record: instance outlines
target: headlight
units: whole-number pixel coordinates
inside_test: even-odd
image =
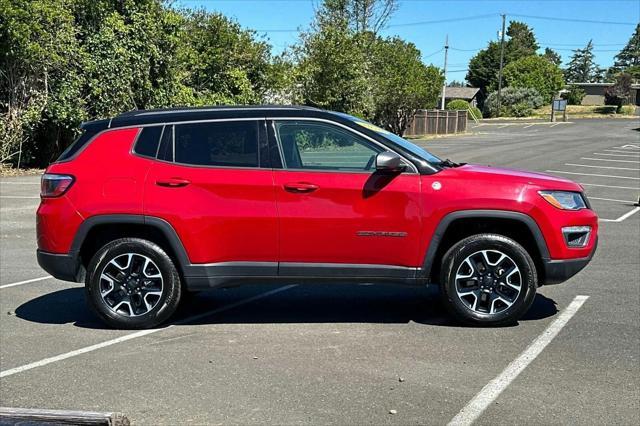
[[[567,210],[579,210],[587,207],[583,197],[579,192],[557,191],[539,191],[539,194],[548,202],[557,208]]]

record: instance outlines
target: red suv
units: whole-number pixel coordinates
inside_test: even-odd
[[[597,218],[579,184],[549,175],[444,161],[396,135],[349,115],[308,107],[256,107],[187,108],[128,112],[111,119],[83,123],[84,132],[42,176],[41,203],[37,212],[38,260],[41,267],[58,279],[84,283],[89,304],[106,323],[118,328],[146,328],[158,325],[172,316],[184,292],[249,283],[294,282],[392,283],[421,286],[438,282],[445,305],[462,322],[479,325],[498,325],[516,321],[531,307],[538,285],[560,283],[580,271],[591,260],[597,244]]]

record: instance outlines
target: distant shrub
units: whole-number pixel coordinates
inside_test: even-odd
[[[470,106],[469,102],[466,101],[461,99],[455,99],[447,103],[446,108],[446,109],[451,110],[468,110]]]
[[[566,92],[562,93],[561,98],[567,100],[569,105],[581,105],[581,103],[586,94],[584,90],[578,86],[572,84]]]
[[[533,109],[541,107],[544,103],[543,97],[534,88],[512,87],[505,87],[501,93],[501,109],[499,113],[497,110],[497,91],[490,93],[484,104],[484,111],[486,116],[496,117],[501,116],[525,116],[517,114],[531,113]]]
[[[467,116],[472,119],[471,113],[472,111],[475,116],[478,119],[482,118],[482,113],[479,108],[470,105],[470,103],[464,100],[460,99],[456,99],[451,101],[446,105],[446,109],[451,110],[465,110],[469,111]]]

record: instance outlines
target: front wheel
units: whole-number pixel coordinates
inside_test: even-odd
[[[168,319],[175,311],[180,301],[181,289],[179,275],[171,259],[158,245],[146,240],[135,238],[123,238],[108,243],[95,254],[88,266],[85,290],[88,303],[102,320],[112,327],[124,329],[141,329],[155,327]]]
[[[516,322],[530,307],[534,300],[537,286],[537,277],[535,265],[531,257],[523,247],[512,239],[497,234],[480,234],[463,239],[448,250],[443,259],[441,271],[441,292],[445,305],[455,318],[466,324],[486,326],[503,325]]]

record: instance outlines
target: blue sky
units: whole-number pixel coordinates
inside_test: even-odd
[[[532,27],[542,50],[548,46],[560,53],[564,64],[568,61],[574,49],[585,46],[591,38],[595,46],[596,62],[603,67],[611,66],[614,56],[628,41],[635,27],[631,25],[619,25],[607,23],[565,22],[534,17],[552,17],[566,19],[636,23],[640,20],[640,0],[584,0],[544,1],[524,0],[518,1],[446,0],[400,0],[399,10],[392,17],[382,35],[397,35],[415,44],[421,50],[424,62],[442,67],[444,60],[443,46],[446,35],[449,34],[449,67],[448,80],[463,80],[469,59],[490,40],[497,40],[501,13],[507,14],[507,26],[509,20],[517,20],[525,22]],[[279,53],[297,40],[297,31],[288,31],[308,27],[321,0],[178,0],[176,5],[217,11],[234,19],[244,27],[256,30],[269,41],[275,54]],[[411,23],[477,16],[489,14],[493,15],[478,19],[402,26]],[[529,17],[511,16],[517,14]]]

